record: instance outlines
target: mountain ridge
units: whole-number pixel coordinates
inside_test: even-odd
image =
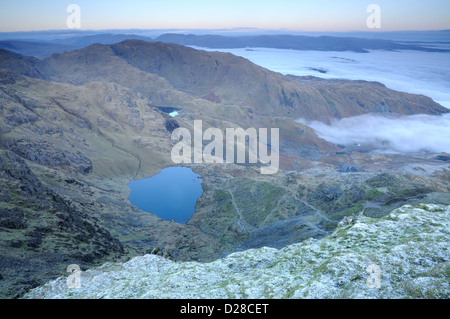
[[[138,39],[153,42],[159,41],[187,45],[220,49],[255,47],[301,50],[332,51],[350,51],[360,53],[366,53],[370,50],[415,50],[429,52],[448,52],[449,50],[426,47],[427,42],[419,43],[384,39],[357,37],[346,35],[323,35],[315,36],[288,34],[281,33],[266,35],[238,35],[232,36],[212,34],[201,35],[180,33],[165,33],[153,38],[132,33],[132,29],[129,34],[111,33],[101,33],[82,36],[74,36],[52,39],[25,39],[12,35],[10,39],[0,40],[0,49],[9,49],[22,54],[35,56],[41,58],[47,57],[54,53],[60,53],[82,48],[96,43],[103,44],[114,44],[129,39]]]
[[[449,112],[430,99],[422,96],[397,92],[373,83],[358,81],[326,80],[319,81],[309,77],[296,78],[284,76],[260,67],[243,58],[224,53],[201,51],[173,44],[158,43],[135,40],[127,40],[118,44],[110,45],[93,45],[86,48],[52,56],[39,63],[39,68],[32,64],[32,68],[45,75],[47,79],[75,84],[85,83],[97,79],[104,80],[105,76],[111,81],[138,91],[150,98],[155,97],[155,91],[148,87],[142,87],[146,82],[130,83],[131,79],[127,80],[113,75],[118,67],[124,69],[121,74],[138,73],[124,68],[132,66],[154,78],[150,82],[155,82],[154,76],[158,76],[169,83],[175,89],[196,99],[204,97],[214,96],[213,101],[220,101],[225,104],[245,106],[262,115],[300,117],[310,120],[326,120],[331,117],[338,118],[364,114],[371,112],[389,112],[403,114],[425,113],[438,114]],[[174,106],[159,100],[153,103],[162,106]],[[105,58],[96,62],[100,54]],[[0,61],[0,67],[5,67],[4,61]]]

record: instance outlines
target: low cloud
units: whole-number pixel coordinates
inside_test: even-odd
[[[366,146],[370,145],[374,151],[386,153],[405,153],[432,152],[436,153],[443,152],[450,153],[450,114],[438,116],[424,115],[398,116],[396,117],[369,114],[337,120],[333,120],[330,125],[316,121],[306,123],[300,119],[299,121],[313,128],[319,136],[330,142],[347,146],[356,146],[354,145]]]

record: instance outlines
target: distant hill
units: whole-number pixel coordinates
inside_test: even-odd
[[[92,35],[60,38],[45,41],[16,39],[0,41],[0,49],[4,49],[27,55],[44,58],[56,53],[62,53],[86,47],[93,44],[113,44],[128,40],[141,40],[149,42],[160,42],[173,43],[188,46],[196,46],[208,48],[223,49],[255,47],[301,50],[326,51],[351,51],[365,54],[369,50],[414,50],[428,52],[447,52],[448,50],[426,47],[426,43],[408,43],[379,39],[369,39],[357,37],[329,36],[278,35],[235,36],[205,35],[170,33],[163,34],[155,39],[149,37],[132,34],[101,33]]]
[[[136,39],[134,40],[152,41],[152,39],[148,37],[131,34],[115,34],[110,33],[106,34],[101,34],[85,36],[77,37],[70,37],[65,39],[55,40],[53,42],[78,48],[82,48],[96,43],[101,44],[113,44],[121,42],[127,40]]]
[[[191,35],[169,33],[159,36],[156,41],[212,48],[234,48],[257,47],[300,50],[331,51],[352,51],[362,53],[368,52],[368,50],[415,50],[429,52],[446,52],[446,50],[428,48],[423,46],[408,44],[402,44],[388,40],[347,37],[323,36],[316,37],[308,36],[286,35],[266,35],[252,36],[230,37],[215,35]]]
[[[135,39],[149,41],[153,40],[150,38],[136,35],[116,34],[99,34],[95,35],[74,37],[70,37],[63,39],[43,41],[8,40],[0,41],[0,49],[8,50],[19,53],[23,55],[32,56],[40,58],[44,58],[56,53],[62,53],[83,48],[96,43],[103,44],[114,44],[129,39]]]
[[[42,58],[46,57],[54,53],[59,52],[66,52],[75,49],[75,47],[69,45],[53,43],[42,42],[26,41],[21,41],[12,40],[8,41],[0,41],[0,48],[22,54],[22,55],[31,56]]]

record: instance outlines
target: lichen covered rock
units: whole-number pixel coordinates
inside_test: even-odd
[[[210,263],[188,262],[175,262],[156,255],[137,257],[123,264],[106,264],[98,268],[81,273],[81,288],[68,288],[65,276],[32,290],[25,298],[450,298],[450,252],[449,235],[450,206],[424,204],[414,207],[407,205],[395,210],[382,219],[360,218],[353,224],[341,224],[332,235],[319,240],[311,239],[279,250],[267,247],[234,253]]]

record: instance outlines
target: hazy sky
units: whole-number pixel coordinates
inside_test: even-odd
[[[132,28],[151,29],[181,28],[186,29],[213,29],[246,27],[268,29],[283,29],[313,31],[342,31],[367,30],[366,21],[369,15],[366,11],[367,6],[372,3],[381,6],[381,31],[404,30],[425,30],[450,29],[450,0],[315,0],[311,1],[289,0],[162,0],[155,1],[133,0],[124,1],[109,0],[0,0],[0,31],[60,30],[67,29],[66,20],[69,15],[66,11],[68,4],[78,4],[81,9],[81,29],[128,29]]]

